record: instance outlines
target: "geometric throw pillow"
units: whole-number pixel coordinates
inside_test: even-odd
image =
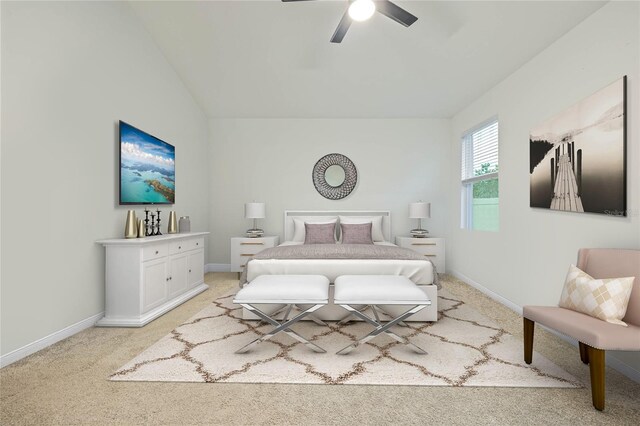
[[[560,307],[576,311],[615,324],[627,326],[622,320],[625,315],[633,286],[634,277],[603,279],[595,279],[572,264],[566,278],[559,305]]]

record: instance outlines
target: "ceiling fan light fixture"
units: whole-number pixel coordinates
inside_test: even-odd
[[[351,19],[358,22],[365,21],[371,18],[374,13],[375,13],[376,9],[374,2],[371,0],[356,0],[348,7],[348,13]]]

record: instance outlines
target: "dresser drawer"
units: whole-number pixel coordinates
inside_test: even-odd
[[[178,241],[173,241],[169,243],[169,254],[172,255],[178,254],[192,249],[190,245],[190,241],[188,240],[176,240]]]
[[[156,244],[145,246],[143,248],[143,261],[153,260],[167,256],[168,250],[168,246],[165,242],[165,244]]]
[[[173,255],[192,250],[200,249],[204,249],[204,238],[198,237],[199,238],[182,239],[175,241],[169,242],[169,254]]]
[[[184,240],[184,247],[182,248],[186,247],[186,250],[190,250],[203,249],[204,247],[204,238],[191,238],[193,239]]]

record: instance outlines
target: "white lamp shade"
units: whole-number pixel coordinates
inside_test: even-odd
[[[245,203],[245,218],[252,219],[258,219],[265,218],[265,203]]]
[[[414,203],[409,203],[409,218],[414,219],[430,218],[430,203],[422,202],[418,202]]]

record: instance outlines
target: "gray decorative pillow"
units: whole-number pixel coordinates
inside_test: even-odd
[[[335,223],[315,224],[305,222],[305,237],[304,244],[335,244]]]
[[[342,244],[373,244],[372,233],[372,224],[370,221],[369,223],[357,224],[340,224],[341,228]]]

